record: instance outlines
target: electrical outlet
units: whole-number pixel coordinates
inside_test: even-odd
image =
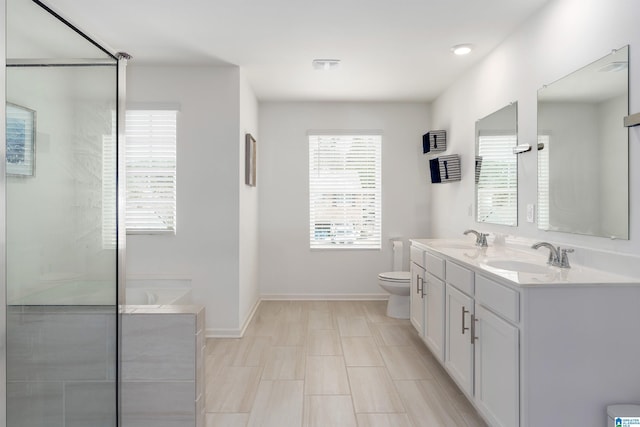
[[[532,223],[534,222],[535,214],[535,205],[533,204],[527,204],[527,222]]]

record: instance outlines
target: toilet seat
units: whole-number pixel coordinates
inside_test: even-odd
[[[395,271],[391,272],[384,272],[378,274],[378,279],[386,282],[390,282],[409,283],[411,278],[411,273],[407,271]]]

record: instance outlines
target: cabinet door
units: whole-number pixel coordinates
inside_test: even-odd
[[[423,336],[424,316],[423,291],[425,269],[414,263],[411,263],[410,269],[411,275],[410,310],[410,318],[411,322],[421,337]]]
[[[446,340],[445,359],[445,368],[463,391],[469,396],[473,396],[473,346],[471,336],[471,324],[474,307],[474,300],[447,283],[446,286],[446,313],[445,336]]]
[[[476,331],[475,352],[475,400],[478,408],[485,416],[492,426],[501,427],[513,427],[519,425],[519,332],[518,328],[510,324],[478,304],[475,315],[477,319],[475,326]]]
[[[424,315],[425,319],[424,326],[424,341],[436,357],[442,362],[444,362],[445,300],[445,285],[443,281],[426,272],[424,280]]]

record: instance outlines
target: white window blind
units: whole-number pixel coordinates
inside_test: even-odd
[[[126,223],[127,233],[175,233],[176,227],[176,124],[177,112],[170,110],[129,110],[126,114],[126,182],[127,190]]]
[[[477,217],[478,222],[488,222],[507,225],[516,225],[517,217],[517,158],[513,151],[517,141],[516,135],[480,135],[478,141],[478,154],[482,159],[480,176],[477,187],[478,196]]]
[[[549,189],[550,185],[549,153],[550,147],[550,139],[549,135],[538,135],[538,144],[543,144],[543,149],[538,149],[538,228],[548,230],[550,227],[550,219],[549,215],[550,205],[549,201],[550,195]]]
[[[117,192],[116,188],[117,184],[116,176],[117,170],[116,124],[116,115],[114,110],[112,116],[111,134],[102,136],[102,245],[104,249],[112,249],[116,247],[116,232],[117,228],[116,223],[116,198]]]
[[[346,248],[379,249],[381,245],[381,135],[309,135],[309,179],[310,201],[310,248]]]

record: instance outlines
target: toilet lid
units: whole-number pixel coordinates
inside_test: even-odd
[[[407,271],[396,271],[392,272],[388,272],[380,273],[378,276],[380,279],[388,281],[394,281],[405,282],[410,281],[411,277],[411,273]]]

